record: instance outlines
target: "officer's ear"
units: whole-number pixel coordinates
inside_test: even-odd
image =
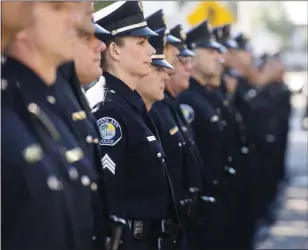
[[[108,48],[110,55],[114,60],[119,61],[120,59],[120,48],[115,42],[111,42]]]

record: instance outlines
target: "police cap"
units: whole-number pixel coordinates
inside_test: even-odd
[[[105,29],[99,25],[95,23],[94,25],[95,29],[95,37],[103,42],[105,42],[111,39],[111,35],[110,32]]]
[[[170,34],[177,38],[181,40],[181,45],[180,43],[179,49],[180,53],[179,56],[186,57],[191,57],[195,56],[195,53],[187,48],[186,41],[186,33],[185,33],[181,24],[180,24],[178,25],[177,25],[171,29],[170,30]]]
[[[212,32],[214,37],[216,41],[220,43],[224,46],[229,49],[237,49],[238,47],[236,41],[231,38],[231,25],[229,24],[225,24],[227,25],[224,25],[213,28]]]
[[[101,26],[110,31],[112,37],[132,36],[135,37],[149,37],[158,35],[149,28],[148,29],[147,23],[144,18],[143,10],[143,6],[141,1],[118,1],[95,13],[94,14],[94,21]]]
[[[209,28],[208,21],[206,20],[190,29],[187,33],[187,38],[186,43],[189,49],[201,48],[205,48],[217,50],[217,51],[222,52],[224,51],[224,47],[213,39],[212,34]]]
[[[243,50],[250,51],[251,53],[252,49],[249,43],[249,39],[242,33],[238,33],[234,35],[233,39],[237,42],[238,48],[238,49]]]
[[[171,35],[169,29],[168,31],[165,19],[165,16],[162,9],[161,9],[147,17],[146,20],[147,22],[149,27],[154,30],[157,30],[162,28],[165,29],[165,33],[167,36],[167,43],[173,45],[177,47],[181,44],[181,40]]]
[[[174,67],[169,63],[165,60],[164,51],[164,47],[167,41],[167,39],[164,28],[157,30],[154,31],[158,34],[158,36],[154,36],[149,38],[149,42],[154,49],[155,47],[156,53],[155,55],[152,55],[152,65],[158,66],[171,69],[174,69]]]

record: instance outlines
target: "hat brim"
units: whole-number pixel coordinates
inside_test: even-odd
[[[221,44],[214,41],[208,41],[210,42],[201,43],[197,45],[197,47],[211,49],[217,50],[218,52],[222,53],[226,52],[226,48]]]
[[[231,39],[229,39],[223,43],[224,46],[229,49],[237,49],[238,47],[238,45],[236,41]]]
[[[167,37],[167,43],[172,45],[177,46],[181,44],[181,40],[172,35],[168,34]]]
[[[116,35],[119,36],[124,36],[141,37],[147,37],[158,36],[158,34],[156,33],[148,27],[147,26],[140,28],[136,29],[123,33]]]
[[[196,54],[192,51],[186,48],[182,48],[184,49],[180,49],[180,51],[179,56],[186,57],[194,57]]]
[[[174,69],[174,67],[164,59],[152,59],[152,65],[153,65],[166,68],[170,69]]]
[[[100,41],[105,42],[111,39],[111,36],[110,32],[105,29],[104,28],[97,24],[93,25],[95,26],[95,37],[100,40]]]

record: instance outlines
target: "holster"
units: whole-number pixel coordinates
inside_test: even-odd
[[[123,232],[126,225],[126,221],[124,219],[117,217],[113,215],[113,216],[110,217],[110,237],[107,237],[106,246],[106,250],[118,250],[120,247]]]

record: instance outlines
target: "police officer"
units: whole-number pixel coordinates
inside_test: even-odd
[[[192,71],[192,77],[190,80],[190,88],[179,95],[178,99],[181,103],[181,107],[196,136],[196,143],[200,152],[205,172],[209,181],[207,189],[210,194],[219,196],[221,202],[224,202],[223,198],[226,194],[225,186],[227,183],[226,175],[228,170],[226,167],[226,157],[223,150],[223,121],[221,116],[206,98],[206,94],[205,85],[207,85],[209,80],[206,76],[211,75],[211,79],[217,80],[216,74],[219,74],[222,69],[219,52],[223,47],[216,42],[212,41],[207,21],[204,21],[187,32],[187,43],[189,47],[195,49],[196,54],[194,67]],[[224,243],[224,229],[226,221],[226,207],[221,203],[215,210],[213,215],[208,215],[213,219],[207,218],[209,220],[204,228],[208,237],[199,236],[199,247],[222,247]]]
[[[108,209],[103,172],[101,169],[99,146],[98,147],[99,135],[94,118],[79,84],[84,85],[100,77],[102,73],[100,66],[101,53],[106,47],[104,42],[111,34],[97,24],[93,25],[91,16],[83,21],[92,24],[93,28],[93,32],[85,30],[78,30],[78,41],[74,47],[74,62],[66,63],[59,68],[58,73],[57,82],[55,86],[55,95],[53,96],[57,101],[62,103],[61,106],[68,113],[71,118],[68,122],[79,140],[87,157],[99,173],[98,189],[99,193],[94,195],[93,209],[95,210],[98,217],[95,221],[97,224],[97,231],[94,238],[98,247],[104,246],[105,238],[106,234],[110,234],[109,230],[109,218]]]
[[[66,120],[74,118],[61,110],[61,100],[54,98],[55,90],[56,70],[59,65],[71,58],[73,53],[72,48],[76,40],[75,36],[82,13],[79,8],[75,8],[75,3],[51,3],[35,2],[34,7],[34,24],[26,30],[19,32],[8,48],[8,56],[5,63],[2,67],[2,112],[3,116],[2,127],[6,136],[2,138],[2,172],[4,176],[2,187],[4,192],[2,197],[3,235],[3,249],[93,249],[92,237],[95,233],[95,214],[92,207],[93,193],[97,188],[97,174],[82,147],[78,138]],[[70,24],[66,22],[68,18],[72,18]],[[46,27],[50,36],[46,37]]]
[[[123,1],[115,3],[96,13],[95,18],[96,22],[111,32],[112,38],[107,44],[107,49],[103,52],[102,63],[107,91],[105,100],[99,103],[92,109],[97,121],[97,125],[100,131],[100,145],[103,152],[102,167],[105,171],[107,182],[107,187],[111,213],[125,218],[129,224],[125,232],[121,249],[172,249],[176,243],[179,232],[177,210],[175,203],[172,185],[165,163],[165,155],[155,126],[151,119],[141,98],[135,91],[140,79],[148,75],[150,70],[155,49],[148,43],[148,37],[157,36],[147,25],[144,19],[142,2],[132,1]]]
[[[163,40],[165,36],[165,29],[156,30],[160,37],[150,39],[150,42],[156,50],[156,53],[153,57],[153,65],[157,65],[152,70],[149,76],[143,78],[141,82],[138,85],[137,90],[145,102],[156,126],[164,149],[167,156],[167,167],[169,171],[171,180],[173,184],[175,197],[177,206],[182,208],[180,216],[182,222],[195,215],[196,209],[193,205],[193,198],[197,199],[200,197],[191,197],[191,193],[196,192],[201,189],[201,182],[199,179],[200,174],[194,165],[192,167],[187,154],[186,143],[185,139],[179,128],[177,119],[179,119],[176,115],[163,100],[164,99],[165,81],[169,79],[168,73],[164,70],[165,76],[161,78],[160,83],[153,81],[160,75],[158,74],[159,66],[164,68],[175,69],[169,65],[165,64],[166,61],[163,52],[164,47]],[[182,244],[185,249],[186,241],[182,237]]]

